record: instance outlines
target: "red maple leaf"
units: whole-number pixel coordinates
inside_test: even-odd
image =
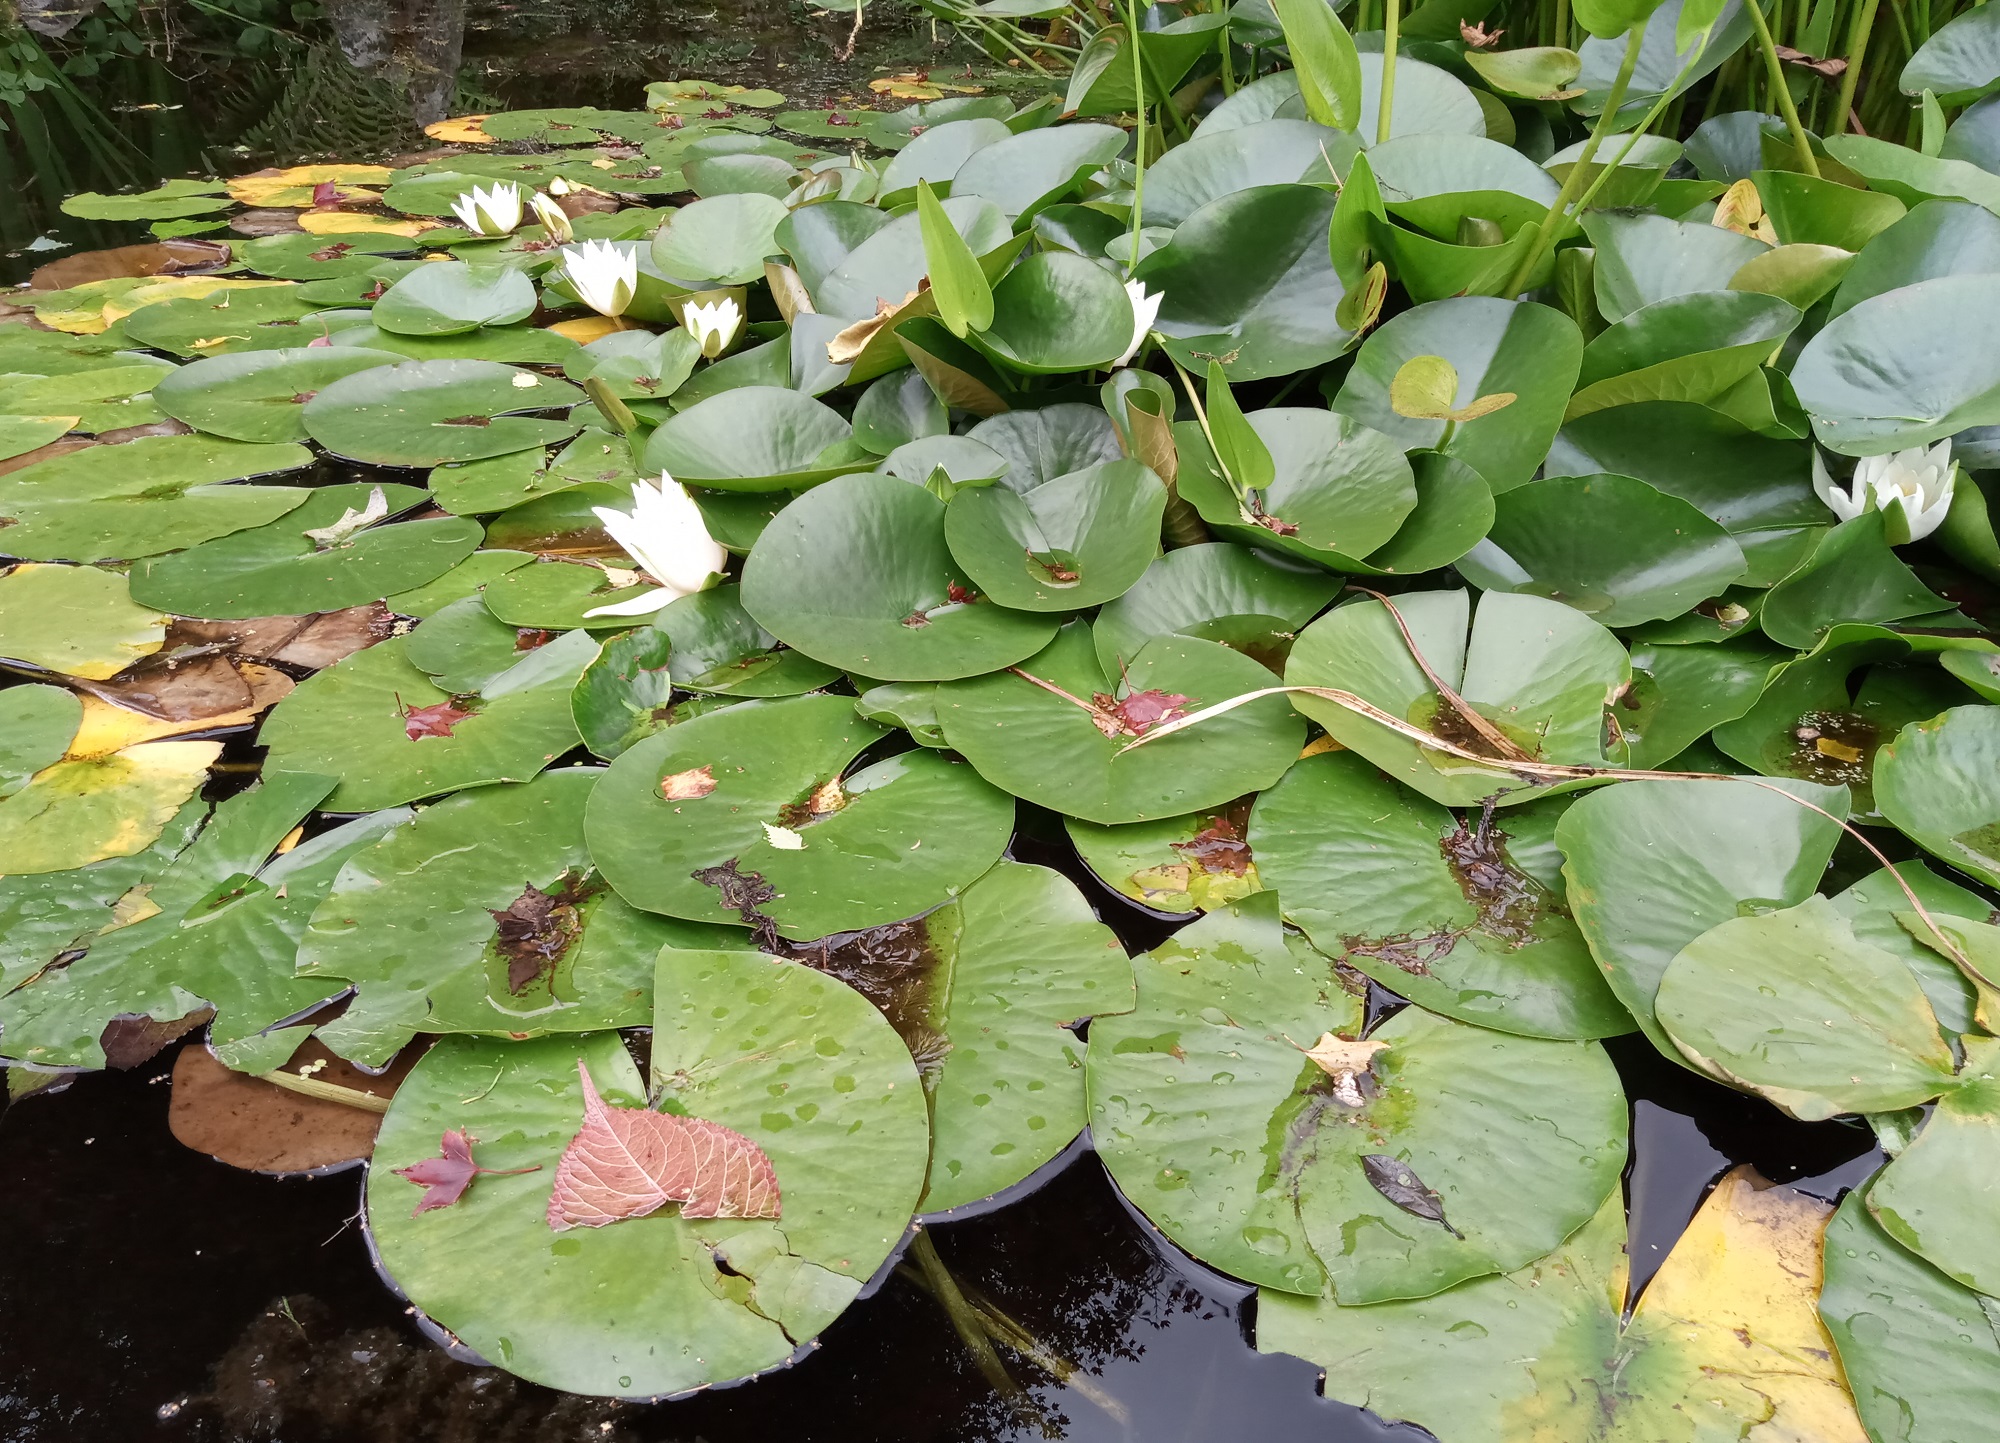
[[[1141,736],[1156,727],[1185,715],[1192,698],[1158,690],[1132,692],[1121,700],[1102,692],[1093,694],[1092,703],[1098,715],[1099,728],[1109,735]]]
[[[433,737],[451,738],[454,734],[453,728],[474,714],[470,711],[459,709],[450,700],[423,707],[405,707],[402,714],[407,737],[412,740]]]
[[[602,1101],[583,1062],[578,1062],[584,1096],[584,1122],[560,1158],[547,1213],[550,1229],[561,1231],[577,1226],[598,1226],[648,1214],[671,1202],[681,1203],[681,1216],[689,1218],[778,1218],[782,1199],[769,1157],[748,1138],[716,1123],[657,1112],[645,1107],[609,1107]]]
[[[539,1166],[501,1170],[478,1166],[473,1160],[471,1149],[474,1139],[461,1129],[442,1133],[439,1156],[394,1170],[397,1175],[426,1190],[411,1215],[416,1216],[426,1211],[457,1204],[476,1175],[517,1175],[541,1170]]]
[[[340,206],[342,198],[338,186],[329,180],[315,184],[312,194],[312,206],[314,210],[336,209]]]
[[[957,581],[948,581],[947,590],[947,598],[949,604],[969,604],[975,602],[977,598],[977,593]]]

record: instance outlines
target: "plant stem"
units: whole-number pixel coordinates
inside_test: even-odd
[[[252,1075],[257,1078],[287,1090],[320,1100],[333,1102],[378,1114],[387,1113],[390,1099],[337,1084],[324,1082],[280,1069]]]
[[[1143,188],[1146,165],[1146,104],[1143,63],[1141,52],[1139,14],[1137,0],[1127,0],[1127,41],[1132,54],[1136,120],[1135,131],[1135,171],[1133,204],[1130,221],[1131,237],[1129,269],[1136,269],[1140,259],[1140,234],[1143,224]]]
[[[1391,136],[1397,50],[1400,19],[1400,0],[1386,0],[1384,15],[1383,65],[1379,97],[1376,140],[1378,144],[1389,140]]]
[[[1009,1375],[1000,1360],[988,1332],[938,1255],[927,1231],[919,1228],[911,1242],[909,1251],[916,1259],[932,1294],[944,1309],[960,1339],[991,1386],[1019,1412],[1031,1412],[1032,1408],[1023,1389]]]
[[[1568,208],[1583,188],[1588,173],[1604,138],[1611,132],[1638,62],[1644,36],[1644,21],[1635,23],[1628,34],[1626,51],[1603,107],[1576,163],[1571,167],[1534,243],[1529,248],[1501,294],[1506,297],[1518,297],[1546,252],[1552,249],[1565,224]]]
[[[1862,0],[1851,29],[1846,53],[1847,67],[1841,78],[1832,128],[1835,134],[1847,132],[1852,122],[1854,96],[1879,5],[1879,0]]]
[[[1811,177],[1819,178],[1821,173],[1808,136],[1802,124],[1776,52],[1774,39],[1758,0],[1745,0],[1745,8],[1752,20],[1759,46],[1765,58],[1769,81],[1781,113],[1792,135],[1802,170]]]
[[[1545,43],[1553,46],[1565,48],[1570,47],[1570,0],[1555,0],[1555,16],[1552,28],[1552,38]]]

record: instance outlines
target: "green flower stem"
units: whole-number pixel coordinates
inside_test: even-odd
[[[1802,170],[1813,178],[1819,178],[1821,173],[1808,136],[1802,124],[1776,52],[1774,39],[1758,0],[1745,0],[1745,8],[1752,20],[1759,46],[1764,56],[1770,85],[1782,115],[1791,132]]]
[[[1636,147],[1640,139],[1649,133],[1675,98],[1675,93],[1700,59],[1707,42],[1705,36],[1685,63],[1682,70],[1664,91],[1638,126],[1629,132],[1627,141],[1610,163],[1600,168],[1596,177],[1576,203],[1577,214],[1587,211],[1603,187]]]
[[[1137,0],[1127,0],[1127,41],[1132,55],[1136,119],[1135,132],[1135,171],[1133,204],[1130,218],[1131,242],[1129,269],[1136,269],[1140,259],[1140,233],[1143,222],[1143,187],[1145,174],[1146,124],[1143,60],[1141,52],[1139,14]]]
[[[1555,201],[1550,207],[1542,229],[1501,292],[1502,297],[1518,296],[1546,252],[1552,248],[1566,221],[1570,206],[1584,186],[1584,180],[1605,137],[1611,133],[1638,61],[1644,37],[1644,22],[1638,22],[1628,32],[1626,51],[1600,114],[1578,160],[1571,168]]]
[[[1384,16],[1383,65],[1378,111],[1376,141],[1382,143],[1390,139],[1391,133],[1396,64],[1400,17],[1400,0],[1386,0]]]
[[[1854,114],[1853,105],[1858,81],[1879,7],[1879,0],[1862,0],[1851,27],[1846,56],[1847,66],[1841,78],[1831,130],[1836,134],[1848,131]]]

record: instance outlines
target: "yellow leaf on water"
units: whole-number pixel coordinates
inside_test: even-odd
[[[10,876],[72,870],[108,858],[136,855],[155,841],[171,818],[203,782],[222,745],[214,741],[166,741],[141,745],[106,757],[57,762],[0,803],[0,855]]]
[[[476,114],[447,119],[424,127],[426,135],[433,139],[449,144],[485,144],[494,143],[494,139],[480,128],[480,122],[487,118],[489,114]]]
[[[425,218],[398,219],[385,216],[358,212],[329,210],[303,212],[299,218],[300,227],[308,233],[319,235],[352,234],[378,234],[414,237],[446,223]]]
[[[205,732],[250,725],[261,713],[290,693],[296,684],[289,675],[277,669],[243,661],[236,666],[254,697],[252,706],[224,714],[173,721],[149,716],[88,695],[82,697],[83,717],[65,757],[74,760],[102,757],[141,743],[161,740],[194,732]]]

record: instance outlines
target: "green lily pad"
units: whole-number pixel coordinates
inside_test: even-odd
[[[571,406],[584,399],[580,389],[547,376],[484,360],[433,360],[370,368],[331,382],[303,406],[301,416],[309,436],[332,452],[351,460],[380,465],[432,467],[454,461],[470,461],[564,440],[580,429],[576,422],[511,415],[505,413]]]
[[[0,855],[6,856],[8,874],[25,875],[70,870],[109,858],[131,856],[149,847],[203,782],[221,749],[219,742],[157,741],[104,756],[59,762],[39,773],[26,785],[0,801]]]
[[[384,256],[408,256],[415,248],[415,242],[399,236],[361,233],[331,236],[296,233],[261,237],[245,241],[239,255],[246,267],[257,274],[275,278],[309,282],[355,274],[364,274]]]
[[[1134,460],[1103,462],[1032,486],[1008,477],[1014,483],[960,489],[945,510],[945,536],[953,557],[990,602],[1028,612],[1072,611],[1116,598],[1137,581],[1157,554],[1160,522],[1168,494],[1156,475]]]
[[[532,652],[469,698],[447,694],[405,656],[406,639],[391,638],[354,654],[307,679],[267,716],[258,737],[270,750],[267,766],[339,776],[342,782],[326,803],[329,811],[367,812],[470,786],[531,779],[579,741],[569,706],[570,689],[595,652],[595,642],[574,632]],[[410,710],[436,707],[442,702],[470,715],[450,724],[449,734],[410,734]]]
[[[798,392],[770,386],[744,386],[708,397],[677,413],[653,432],[646,445],[641,469],[649,472],[666,471],[679,481],[709,489],[740,491],[798,490],[865,465],[866,453],[855,446],[849,424],[825,404]]]
[[[1105,825],[1179,816],[1223,803],[1274,783],[1292,762],[1304,740],[1304,724],[1280,696],[1256,700],[1211,723],[1121,755],[1122,750],[1167,716],[1183,714],[1270,685],[1273,678],[1260,664],[1215,642],[1180,636],[1159,636],[1144,644],[1121,673],[1104,669],[1087,625],[1073,621],[1043,650],[1014,668],[940,686],[935,702],[946,740],[996,786],[1062,813]]]
[[[1907,726],[1875,755],[1874,798],[1883,815],[1933,856],[1991,886],[2000,884],[2000,708],[1977,705],[1953,708],[1936,717]]]
[[[1952,200],[1925,200],[1862,247],[1842,279],[1829,308],[1829,319],[1840,315],[1862,301],[1922,281],[1953,274],[1990,273],[2000,269],[2000,217],[1981,207]]]
[[[644,1398],[734,1381],[780,1365],[842,1312],[904,1234],[924,1179],[927,1136],[922,1094],[910,1057],[892,1030],[857,993],[801,965],[739,952],[668,952],[661,966],[653,1061],[666,1110],[715,1122],[751,1139],[771,1162],[782,1197],[783,1216],[773,1221],[683,1219],[675,1209],[552,1237],[546,1217],[553,1172],[584,1119],[581,1064],[609,1106],[646,1107],[649,1093],[616,1033],[510,1043],[447,1037],[404,1080],[378,1137],[367,1190],[368,1224],[385,1269],[415,1305],[469,1346],[534,1382],[578,1393]],[[416,1191],[392,1169],[436,1156],[441,1133],[452,1128],[482,1141],[477,1157],[487,1167],[537,1171],[481,1178],[458,1205],[411,1216]],[[842,1046],[838,1065],[804,1066],[822,1039]],[[508,1267],[518,1286],[495,1290],[487,1280],[494,1266]]]
[[[509,626],[542,630],[621,630],[632,624],[629,616],[587,614],[593,611],[634,599],[654,590],[643,582],[620,587],[598,566],[557,557],[542,557],[533,564],[512,570],[490,582],[484,591],[484,602],[493,615]]]
[[[1995,1270],[1993,1249],[2000,1234],[1986,1200],[1994,1186],[1993,1140],[2000,1127],[2000,1042],[1986,1035],[1963,1038],[1965,1061],[1955,1084],[1946,1090],[1914,1141],[1896,1157],[1867,1194],[1868,1210],[1887,1234],[1950,1278],[1991,1297],[2000,1296],[2000,1270]],[[1968,932],[1992,933],[1992,927],[1970,924],[1955,928],[1962,946]],[[1995,952],[1989,935],[1981,960],[1989,964]]]
[[[1855,1190],[1844,1199],[1827,1226],[1819,1309],[1861,1418],[1871,1437],[1904,1439],[1909,1443],[1954,1443],[1959,1437],[1975,1437],[2000,1401],[2000,1340],[1980,1295],[1949,1278],[1893,1240],[1869,1214],[1863,1190]]]
[[[785,697],[813,691],[832,683],[840,674],[839,670],[785,647],[744,611],[738,586],[721,586],[679,598],[654,615],[651,626],[671,640],[670,664],[672,683],[687,690],[738,697]]]
[[[996,861],[1012,828],[1013,806],[969,769],[927,752],[904,753],[846,775],[846,768],[884,730],[856,717],[850,697],[811,696],[730,706],[642,740],[619,756],[588,808],[586,825],[592,856],[613,886],[634,906],[692,920],[751,926],[806,940],[910,917],[956,894]]]
[[[1806,1122],[1851,1112],[1891,1112],[1927,1101],[1951,1084],[1955,1062],[1921,986],[1899,957],[1858,939],[1847,920],[1829,900],[1813,896],[1794,908],[1725,920],[1684,947],[1661,977],[1655,1002],[1657,1020],[1684,1053],[1703,1069],[1745,1087]]]
[[[1174,549],[1157,558],[1127,591],[1101,608],[1092,629],[1100,661],[1108,671],[1114,671],[1152,637],[1167,634],[1208,635],[1211,627],[1234,618],[1270,617],[1280,623],[1279,630],[1297,631],[1338,593],[1338,579],[1267,553],[1223,541]]]
[[[30,778],[62,759],[82,720],[82,704],[76,694],[57,686],[33,684],[12,686],[0,691],[0,798],[19,790]]]
[[[512,266],[476,266],[458,262],[441,262],[417,267],[392,285],[374,304],[371,322],[380,329],[403,335],[428,336],[452,335],[473,331],[483,326],[505,326],[526,320],[535,311],[538,301],[532,280]]]
[[[1759,782],[1629,781],[1581,796],[1568,810],[1556,829],[1572,914],[1612,988],[1665,1056],[1683,1059],[1654,1013],[1661,979],[1682,950],[1710,929],[1755,907],[1769,910],[1796,906],[1814,893],[1841,832],[1837,823],[1775,792],[1802,798],[1838,818],[1846,813],[1845,791],[1798,781]]]
[[[92,192],[71,195],[60,205],[63,213],[87,220],[108,221],[156,220],[208,215],[233,208],[237,203],[223,192],[223,182],[186,179],[172,179],[153,189],[132,194],[108,195]]]
[[[791,214],[782,201],[765,194],[749,192],[706,197],[678,210],[656,234],[651,245],[651,259],[663,274],[691,281],[735,285],[763,279],[765,259],[781,250],[773,232]]]
[[[158,380],[173,373],[171,363],[135,354],[131,359],[111,366],[50,376],[0,377],[0,413],[34,415],[66,411],[76,416],[74,428],[96,434],[159,421],[161,415],[149,396]]]
[[[1568,404],[1582,360],[1582,337],[1568,317],[1550,307],[1483,297],[1462,297],[1423,304],[1386,322],[1368,337],[1334,400],[1334,408],[1391,437],[1405,449],[1437,449],[1474,467],[1498,495],[1530,480],[1547,454]],[[1458,387],[1452,406],[1463,409],[1482,396],[1512,394],[1515,400],[1478,418],[1457,423],[1401,416],[1391,404],[1390,385],[1406,362],[1423,355],[1442,356],[1457,370]]]
[[[1026,131],[974,151],[950,178],[953,197],[982,197],[993,201],[1007,217],[1021,225],[1047,206],[1069,197],[1095,172],[1113,160],[1127,144],[1127,136],[1115,126],[1075,123]]]
[[[100,568],[28,564],[17,566],[0,576],[0,656],[22,664],[91,680],[107,680],[132,663],[159,650],[164,642],[167,618],[132,601],[126,576]]]
[[[312,453],[299,444],[259,445],[195,435],[147,437],[113,446],[94,446],[41,461],[0,478],[0,518],[8,518],[6,547],[13,555],[27,559],[91,561],[156,555],[271,522],[302,504],[307,494],[298,488],[224,485],[243,478],[297,469],[313,462]]]
[[[185,357],[204,357],[253,350],[301,347],[319,331],[300,322],[323,306],[301,295],[296,285],[273,285],[266,287],[223,290],[204,297],[174,299],[145,305],[125,319],[125,331],[131,342]]]
[[[1497,496],[1494,526],[1456,565],[1469,581],[1483,589],[1541,596],[1570,605],[1608,626],[1625,626],[1678,616],[1741,579],[1748,568],[1742,550],[1729,532],[1687,502],[1627,476],[1556,477],[1526,484]]]
[[[1572,608],[1542,598],[1495,592],[1482,596],[1475,613],[1465,592],[1408,592],[1394,601],[1420,652],[1444,682],[1521,750],[1538,761],[1604,766],[1604,713],[1609,700],[1630,680],[1629,658],[1610,632]],[[1286,683],[1344,689],[1388,714],[1477,751],[1484,743],[1432,686],[1383,602],[1368,600],[1339,607],[1301,632],[1286,664]],[[1293,703],[1337,740],[1365,756],[1404,784],[1447,806],[1472,804],[1494,795],[1509,803],[1526,799],[1533,784],[1495,767],[1466,761],[1418,744],[1333,702],[1302,695]]]
[[[586,666],[572,692],[572,714],[586,747],[598,756],[611,761],[637,742],[665,728],[674,718],[672,699],[674,685],[669,672],[671,645],[665,633],[648,626],[617,634],[605,640],[598,657]]]
[[[1712,403],[1720,400],[1770,361],[1803,317],[1799,309],[1780,297],[1747,290],[1693,292],[1658,301],[1628,315],[1586,345],[1576,392],[1565,411],[1565,421],[1621,405],[1648,402]]]
[[[814,488],[791,502],[765,527],[744,567],[741,600],[759,625],[808,656],[833,666],[887,680],[944,680],[978,674],[1011,664],[1041,649],[1055,632],[1055,617],[1017,611],[980,599],[959,569],[946,543],[946,506],[922,488],[886,475],[850,475]]]
[[[653,968],[661,947],[731,947],[734,933],[637,912],[608,888],[594,872],[582,837],[586,799],[605,773],[597,768],[545,772],[530,783],[473,788],[420,812],[414,821],[349,859],[304,931],[297,960],[298,975],[350,981],[356,989],[346,1011],[317,1030],[321,1042],[366,1067],[380,1068],[418,1033],[479,1033],[514,1037],[648,1025],[653,1015]]]
[[[1631,1031],[1632,1018],[1606,984],[1568,912],[1552,835],[1562,804],[1514,808],[1489,827],[1411,796],[1352,752],[1305,757],[1257,801],[1250,818],[1249,842],[1265,885],[1278,890],[1286,919],[1303,928],[1316,947],[1431,1011],[1512,1034],[1563,1039],[1598,1038]]]
[[[154,399],[164,413],[209,434],[247,442],[297,442],[308,438],[301,414],[302,406],[331,382],[358,371],[402,361],[394,353],[342,347],[298,348],[251,350],[199,359],[160,379],[154,389]]]
[[[1226,905],[1263,888],[1250,845],[1243,839],[1248,808],[1240,801],[1223,807],[1152,821],[1104,826],[1065,816],[1065,830],[1086,866],[1114,891],[1157,912],[1179,914]]]
[[[1910,901],[1903,889],[1907,885],[1942,927],[1956,927],[1958,918],[1981,924],[1989,919],[1993,910],[1983,898],[1943,878],[1919,861],[1899,861],[1893,874],[1885,868],[1867,876],[1830,899],[1861,942],[1896,956],[1914,974],[1941,1026],[1950,1032],[1963,1033],[1976,1030],[1977,991],[1958,965],[1918,938],[1936,942],[1925,923],[1907,930],[1898,919],[1909,916]]]
[[[976,334],[979,346],[1004,365],[1029,374],[1056,374],[1107,366],[1130,345],[1134,324],[1131,301],[1116,276],[1093,262],[1058,250],[1029,255],[994,287],[992,324]]]
[[[1277,185],[1238,191],[1203,205],[1175,230],[1170,241],[1142,259],[1132,276],[1154,293],[1165,292],[1154,326],[1168,350],[1183,365],[1201,372],[1213,358],[1233,383],[1284,375],[1322,364],[1346,352],[1354,338],[1335,318],[1345,293],[1329,256],[1327,237],[1333,198],[1315,186]]]
[[[1303,1054],[1324,1033],[1358,1033],[1360,1012],[1326,960],[1284,940],[1274,893],[1263,893],[1207,915],[1135,963],[1139,1003],[1133,1012],[1093,1023],[1087,1066],[1094,1142],[1122,1191],[1169,1237],[1215,1267],[1263,1286],[1316,1296],[1327,1287],[1350,1304],[1429,1295],[1465,1278],[1503,1270],[1553,1247],[1615,1191],[1626,1148],[1625,1103],[1609,1061],[1595,1044],[1515,1038],[1408,1009],[1376,1030],[1382,1048],[1340,1082]],[[1403,1211],[1371,1183],[1363,1155],[1390,1157],[1441,1198],[1444,1221]],[[1218,1135],[1258,1142],[1223,1153],[1212,1146]]]
[[[390,351],[414,360],[473,360],[520,365],[566,365],[581,348],[578,343],[553,330],[527,325],[483,327],[475,331],[443,336],[400,335],[365,323],[331,331],[330,345]],[[561,400],[550,404],[569,404]]]
[[[207,618],[243,618],[337,610],[412,589],[437,578],[475,551],[484,532],[477,522],[450,518],[368,527],[324,543],[307,533],[336,527],[347,514],[362,512],[379,492],[392,514],[420,504],[426,498],[419,488],[352,483],[315,489],[306,503],[277,522],[210,541],[171,556],[138,563],[133,570],[134,600],[167,612]]]
[[[38,449],[61,437],[73,429],[82,418],[77,415],[0,415],[0,460],[8,460]]]
[[[423,586],[385,598],[388,608],[396,614],[424,618],[463,598],[477,595],[494,579],[535,559],[531,553],[490,548],[477,551],[441,576]]]
[[[1678,755],[1712,731],[1723,728],[1757,707],[1774,668],[1791,661],[1792,654],[1752,636],[1715,644],[1675,645],[1636,641],[1631,651],[1632,687],[1611,707],[1611,716],[1630,751],[1630,762],[1635,769],[1668,766]]]
[[[1536,1425],[1568,1443],[1627,1443],[1786,1434],[1858,1443],[1863,1437],[1813,1305],[1826,1203],[1787,1188],[1771,1187],[1744,1168],[1723,1178],[1643,1294],[1629,1320],[1623,1317],[1629,1270],[1622,1201],[1615,1190],[1594,1217],[1549,1254],[1506,1276],[1479,1278],[1435,1297],[1354,1308],[1267,1291],[1258,1299],[1258,1348],[1302,1355],[1326,1368],[1329,1396],[1455,1440],[1514,1440]]]

